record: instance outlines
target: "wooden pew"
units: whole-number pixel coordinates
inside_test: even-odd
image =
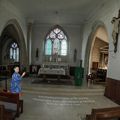
[[[0,120],[15,120],[15,114],[12,112],[7,112],[5,109],[4,105],[0,105]]]
[[[19,98],[19,94],[15,93],[5,92],[0,92],[0,104],[3,105],[4,105],[4,106],[7,111],[12,111],[16,113],[16,117],[19,117],[20,113],[24,112],[23,111],[23,100],[20,100]]]
[[[120,119],[120,107],[113,107],[109,108],[104,108],[96,109],[92,109],[92,111],[90,115],[86,115],[86,120],[106,120],[111,119],[109,120],[114,119]]]

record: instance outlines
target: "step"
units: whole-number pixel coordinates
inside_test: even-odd
[[[26,93],[30,93],[35,94],[33,93],[43,95],[58,96],[77,96],[84,95],[82,96],[89,95],[104,95],[104,88],[77,88],[73,87],[71,88],[65,87],[61,88],[57,87],[49,87],[43,86],[35,87],[31,86],[33,87],[23,87],[23,92]]]

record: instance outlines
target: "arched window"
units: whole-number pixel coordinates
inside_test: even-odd
[[[19,49],[18,44],[14,42],[14,44],[13,42],[10,46],[10,59],[14,60],[14,62],[19,62]]]
[[[68,50],[67,41],[67,37],[63,31],[58,27],[55,28],[51,31],[50,32],[47,36],[46,38],[45,47],[45,55],[53,55],[58,54],[56,55],[66,56],[67,54],[67,48]]]

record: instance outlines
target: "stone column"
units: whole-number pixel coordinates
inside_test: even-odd
[[[32,33],[33,21],[29,21],[28,23],[27,30],[27,49],[28,53],[29,65],[31,65],[31,64],[32,54],[31,56],[32,52],[31,54],[32,50]]]

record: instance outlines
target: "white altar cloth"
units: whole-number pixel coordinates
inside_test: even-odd
[[[38,75],[42,74],[46,74],[57,75],[65,75],[65,70],[62,68],[40,68],[38,72]]]

